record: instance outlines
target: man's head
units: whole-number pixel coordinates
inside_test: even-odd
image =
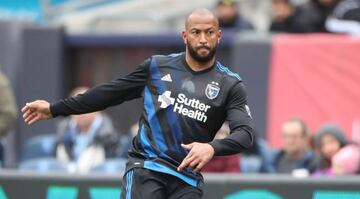
[[[221,32],[219,29],[219,24],[217,19],[215,15],[210,11],[206,9],[197,9],[190,14],[187,18],[185,24],[185,30],[182,34],[184,42],[186,45],[186,51],[192,58],[198,62],[202,63],[206,63],[210,61],[214,58],[216,51],[217,46],[220,41],[221,36]]]
[[[289,156],[298,154],[302,152],[306,149],[308,138],[307,140],[308,136],[307,128],[305,122],[300,119],[296,118],[291,118],[284,123],[282,127],[283,146],[283,150],[284,150],[286,154],[291,155]]]

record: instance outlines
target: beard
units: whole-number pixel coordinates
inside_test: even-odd
[[[205,63],[209,61],[214,57],[216,52],[217,44],[212,48],[211,48],[207,46],[201,46],[196,48],[191,45],[189,41],[187,47],[187,48],[190,55],[193,59],[201,63]],[[202,49],[200,48],[204,48],[210,51],[209,52],[207,55],[199,55],[201,54],[197,53],[197,50]]]

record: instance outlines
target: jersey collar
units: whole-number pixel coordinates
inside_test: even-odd
[[[197,74],[201,74],[211,71],[215,66],[217,62],[216,59],[214,63],[211,67],[210,67],[206,69],[198,71],[194,71],[188,64],[186,61],[185,55],[185,51],[182,56],[182,60],[183,64],[188,71],[195,75]]]

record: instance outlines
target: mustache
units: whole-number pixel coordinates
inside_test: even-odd
[[[212,50],[211,49],[209,46],[205,45],[200,45],[202,46],[196,47],[196,50],[200,50],[198,49],[204,48],[208,50]]]

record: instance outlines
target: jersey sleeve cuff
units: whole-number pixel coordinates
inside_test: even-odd
[[[53,118],[57,117],[58,115],[59,117],[59,109],[60,111],[59,105],[58,107],[59,102],[54,102],[56,103],[51,103],[50,106],[50,111]]]
[[[217,156],[221,154],[221,147],[222,149],[221,144],[219,141],[220,140],[213,140],[213,141],[209,143],[214,149],[215,154],[213,155]]]

